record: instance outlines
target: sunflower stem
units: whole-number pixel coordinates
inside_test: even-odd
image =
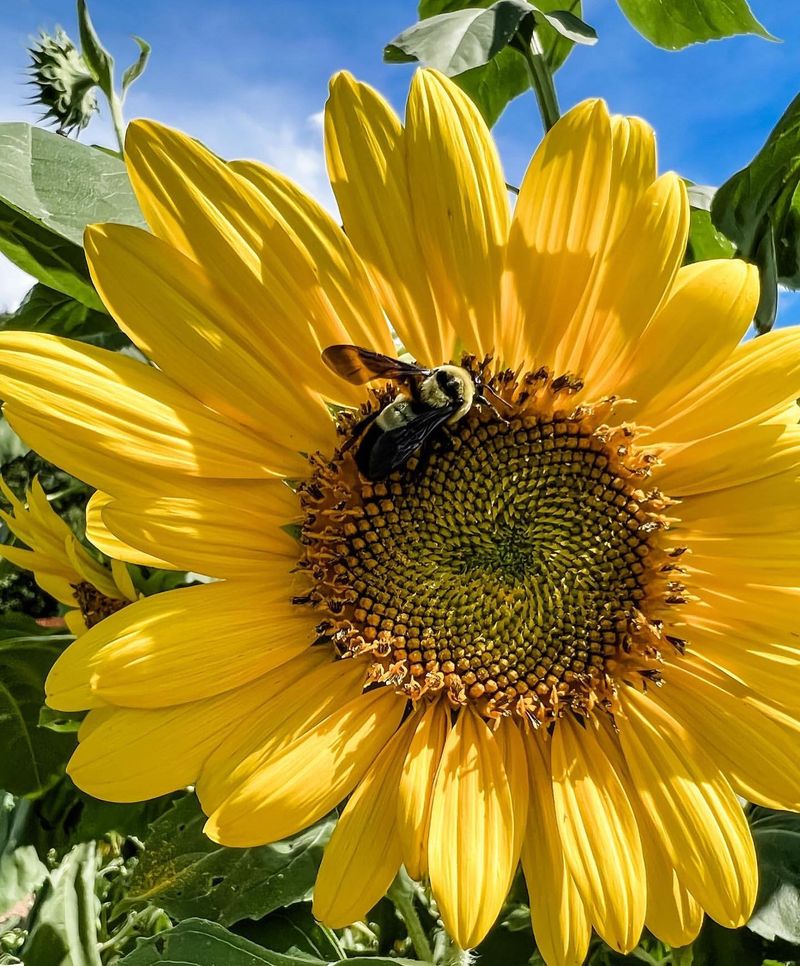
[[[560,110],[552,75],[546,60],[543,47],[535,27],[531,33],[530,41],[521,45],[521,49],[525,60],[533,89],[535,93],[545,132],[549,131],[560,117]]]
[[[405,877],[400,873],[390,887],[387,894],[389,898],[393,903],[404,922],[410,939],[418,958],[427,963],[433,963],[433,953],[427,937],[414,904],[414,894],[409,881],[404,881]]]
[[[119,147],[120,155],[124,156],[125,126],[122,111],[121,101],[115,90],[112,90],[108,98],[112,122]]]

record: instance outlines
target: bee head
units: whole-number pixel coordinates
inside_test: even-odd
[[[462,402],[464,397],[464,379],[452,371],[455,367],[439,367],[434,374],[438,388],[451,400],[455,402]]]

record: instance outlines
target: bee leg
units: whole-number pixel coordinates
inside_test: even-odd
[[[509,420],[502,415],[492,401],[481,394],[475,396],[475,401],[477,404],[486,406],[491,409],[500,421],[507,425],[509,424]],[[507,405],[501,397],[497,396],[497,399]]]

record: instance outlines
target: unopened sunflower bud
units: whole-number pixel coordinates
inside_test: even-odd
[[[52,36],[43,31],[29,49],[31,61],[29,67],[30,83],[36,90],[31,102],[40,104],[47,109],[43,116],[44,120],[50,119],[57,127],[58,133],[66,135],[74,134],[84,129],[99,108],[95,92],[96,82],[83,57],[66,33],[59,27]]]

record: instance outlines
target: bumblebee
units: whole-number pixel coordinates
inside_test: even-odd
[[[352,345],[333,345],[323,350],[322,359],[331,370],[352,384],[362,385],[377,379],[391,380],[403,386],[403,394],[379,410],[370,414],[354,428],[354,439],[359,443],[354,459],[360,471],[369,481],[383,479],[402,466],[441,430],[454,425],[476,405],[492,405],[483,392],[499,397],[475,375],[465,368],[448,364],[429,369]]]

